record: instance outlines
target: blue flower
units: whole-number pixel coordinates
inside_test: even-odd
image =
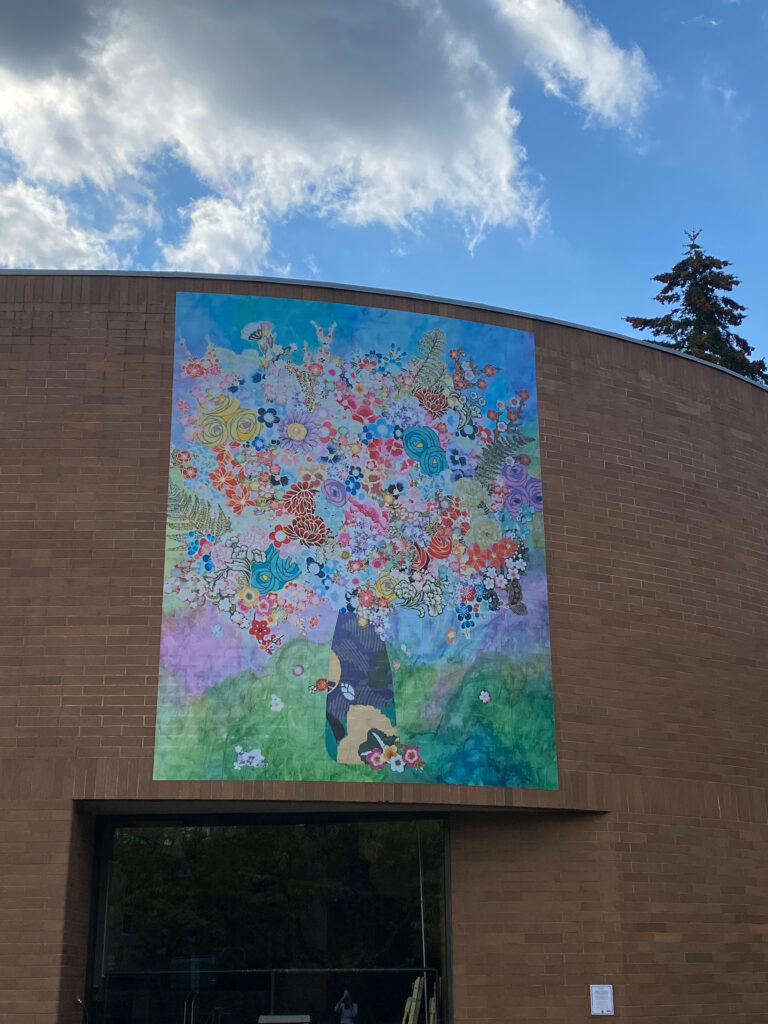
[[[257,411],[258,420],[267,427],[273,427],[279,422],[280,418],[275,408],[271,407],[260,407]]]

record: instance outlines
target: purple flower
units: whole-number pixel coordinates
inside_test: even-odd
[[[504,500],[504,507],[513,517],[518,518],[523,509],[530,501],[527,490],[523,487],[518,485],[512,488]]]
[[[530,503],[537,512],[543,509],[543,500],[541,480],[529,476],[524,483],[524,488]]]
[[[321,489],[324,495],[330,504],[337,507],[341,507],[345,505],[347,501],[347,493],[345,484],[338,480],[329,478],[322,483]]]
[[[505,464],[501,471],[501,475],[506,485],[512,488],[524,484],[528,476],[527,467],[519,462],[512,465]]]

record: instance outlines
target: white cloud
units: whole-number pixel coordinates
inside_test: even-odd
[[[188,212],[189,231],[179,246],[161,245],[164,265],[169,269],[221,273],[257,273],[263,270],[269,248],[269,232],[260,211],[244,208],[227,199],[207,197],[194,203]]]
[[[622,127],[635,121],[654,82],[640,51],[617,48],[606,31],[560,0],[478,0],[471,20],[462,0],[386,0],[372,5],[333,0],[221,5],[213,0],[126,0],[102,11],[101,36],[67,34],[60,44],[67,60],[50,59],[51,72],[0,64],[0,136],[27,181],[69,188],[85,181],[110,195],[151,190],[158,156],[169,153],[199,180],[204,194],[183,208],[185,236],[175,244],[159,237],[157,247],[163,264],[176,269],[258,272],[269,266],[270,226],[298,211],[355,225],[379,224],[416,229],[436,210],[449,211],[463,227],[471,247],[493,226],[522,224],[535,231],[544,209],[519,139],[520,115],[512,106],[511,72],[525,60],[549,90],[582,106],[590,114]],[[145,198],[144,226],[160,231],[153,202]],[[508,33],[507,62],[499,45],[500,14]],[[129,237],[125,216],[113,236]]]
[[[557,96],[573,100],[590,115],[615,125],[630,127],[642,113],[649,95],[655,90],[655,79],[638,47],[624,50],[617,46],[603,26],[595,24],[563,0],[492,0],[497,9],[526,49],[525,61],[543,83],[547,90]]]
[[[48,193],[41,187],[35,187],[18,181],[0,188],[0,264],[12,268],[39,269],[114,269],[117,265],[115,254],[101,233],[82,228],[73,223],[70,212],[61,199]]]

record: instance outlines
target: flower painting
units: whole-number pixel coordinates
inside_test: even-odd
[[[384,309],[302,300],[182,293],[178,295],[155,777],[161,779],[262,779],[414,782],[557,788],[533,336],[510,328]]]

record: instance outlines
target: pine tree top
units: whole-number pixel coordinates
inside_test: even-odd
[[[750,360],[753,349],[744,338],[733,331],[745,320],[746,308],[728,295],[741,282],[724,268],[731,266],[730,261],[719,259],[706,253],[697,240],[700,234],[698,230],[686,233],[688,240],[684,257],[670,271],[656,275],[653,279],[664,285],[654,300],[673,307],[667,314],[656,318],[624,317],[637,330],[650,330],[661,344],[722,366],[752,380],[768,384],[768,371],[764,360]]]

